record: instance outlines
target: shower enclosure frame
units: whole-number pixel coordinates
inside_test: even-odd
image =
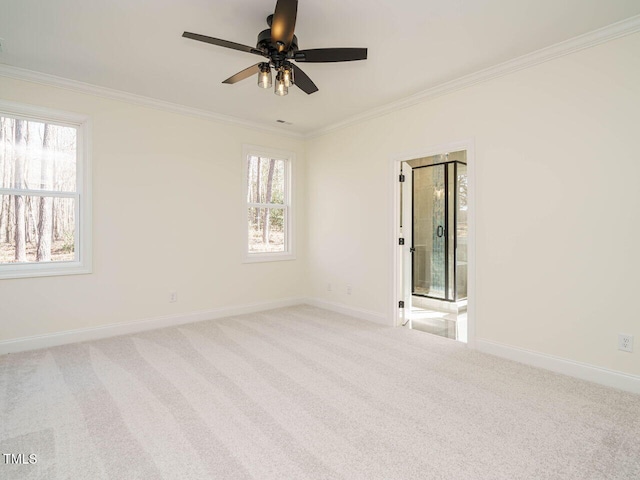
[[[443,231],[444,235],[444,296],[438,296],[421,293],[416,293],[415,287],[416,279],[415,256],[415,237],[416,233],[415,222],[415,175],[412,175],[412,193],[411,197],[412,207],[412,218],[411,220],[414,225],[411,230],[411,253],[412,257],[411,282],[411,295],[448,302],[455,302],[466,300],[467,296],[458,299],[458,273],[457,269],[458,257],[458,236],[457,232],[458,224],[458,198],[459,194],[458,189],[458,164],[463,165],[468,168],[467,163],[457,160],[450,161],[440,162],[427,165],[413,167],[413,171],[425,168],[443,167],[444,173],[444,223],[446,226]],[[449,201],[449,165],[453,164],[454,187],[453,204],[453,227],[454,231],[453,240],[453,268],[450,268],[450,258],[449,254],[450,248],[449,221],[450,208]],[[450,281],[451,269],[453,274],[452,288],[450,288]]]

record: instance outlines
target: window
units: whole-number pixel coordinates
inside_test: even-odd
[[[294,258],[292,230],[291,185],[291,166],[294,155],[289,152],[275,151],[259,147],[245,146],[243,155],[244,173],[244,197],[246,204],[245,214],[247,215],[245,261],[252,262],[287,260]]]
[[[0,278],[9,278],[86,273],[91,272],[90,217],[88,138],[88,119],[82,116],[8,102],[0,102]]]

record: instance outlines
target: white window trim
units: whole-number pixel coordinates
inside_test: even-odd
[[[279,150],[266,147],[244,144],[242,152],[242,201],[244,218],[242,239],[244,239],[243,256],[242,263],[252,263],[293,260],[296,258],[294,237],[295,225],[294,206],[292,201],[294,188],[293,174],[295,159],[295,154],[289,151]],[[272,158],[286,161],[285,194],[285,209],[286,213],[285,232],[286,243],[284,252],[271,252],[249,253],[249,231],[246,220],[247,210],[252,204],[247,203],[247,175],[247,160],[250,155],[261,157]],[[279,207],[281,205],[273,205]]]
[[[0,279],[85,274],[92,273],[92,219],[90,138],[91,128],[91,122],[88,116],[36,106],[0,100],[0,114],[26,120],[34,120],[52,123],[57,125],[73,127],[77,129],[76,172],[77,189],[74,195],[66,195],[61,192],[38,192],[53,196],[62,196],[76,198],[76,226],[75,251],[77,255],[76,260],[63,262],[25,263],[0,264]]]

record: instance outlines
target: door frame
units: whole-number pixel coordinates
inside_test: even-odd
[[[467,305],[468,338],[467,346],[475,348],[476,326],[476,257],[475,253],[476,237],[476,205],[475,142],[473,138],[464,140],[428,146],[420,150],[395,154],[390,160],[390,187],[392,208],[389,223],[390,243],[391,247],[390,256],[391,269],[393,281],[389,303],[390,316],[394,326],[401,326],[403,319],[398,304],[403,297],[401,270],[402,262],[402,248],[399,244],[398,239],[400,235],[400,205],[401,183],[399,179],[402,162],[454,151],[467,150],[467,180],[468,184],[467,197],[468,210],[467,214],[468,226]]]

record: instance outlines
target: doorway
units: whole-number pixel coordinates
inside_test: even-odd
[[[399,306],[402,319],[402,326],[466,342],[468,338],[467,317],[468,297],[468,174],[466,149],[407,160],[400,162],[400,204],[401,284],[401,299]]]

